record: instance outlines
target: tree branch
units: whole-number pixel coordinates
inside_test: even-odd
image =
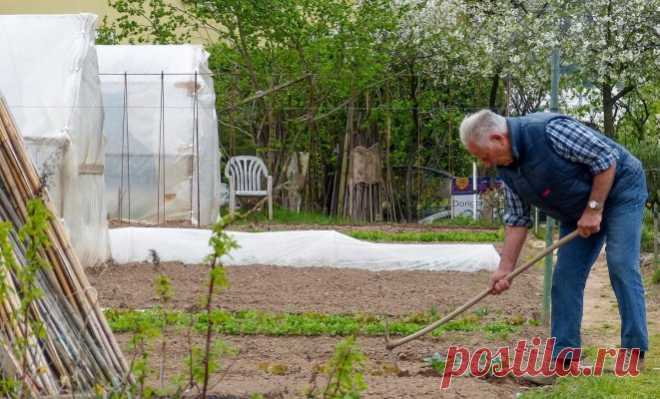
[[[616,103],[617,101],[636,88],[636,86],[634,85],[627,85],[618,93],[612,97],[612,104]]]
[[[259,99],[273,93],[290,86],[303,80],[309,77],[311,75],[308,73],[296,79],[290,81],[276,86],[264,91],[259,90],[253,95],[242,100],[237,103],[225,108],[221,109],[221,111],[230,111],[234,110],[240,106],[251,102]]]

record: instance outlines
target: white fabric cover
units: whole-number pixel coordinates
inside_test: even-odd
[[[27,145],[28,150],[40,174],[47,177],[49,193],[68,231],[77,255],[86,267],[108,260],[109,252],[103,173],[104,155],[102,130],[103,114],[96,52],[94,47],[96,16],[89,14],[69,15],[0,15],[0,89],[4,94]]]
[[[373,243],[359,240],[331,230],[322,231],[314,230],[253,233],[239,232],[227,232],[237,242],[240,247],[221,259],[225,265],[247,265],[254,264],[301,267],[309,266],[368,269],[373,271],[402,270],[461,271],[496,270],[500,258],[493,245],[483,244],[399,244]],[[212,231],[203,229],[148,228],[127,228],[110,229],[112,257],[117,264],[150,260],[150,250],[155,250],[162,261],[178,261],[189,264],[203,263],[210,250],[208,243]]]
[[[195,71],[197,76],[199,154],[200,220],[202,226],[215,223],[220,205],[220,174],[218,134],[213,82],[207,65],[208,53],[199,45],[117,45],[113,46],[97,46],[105,111],[104,132],[108,141],[106,149],[106,198],[110,219],[129,219],[129,197],[128,180],[130,176],[130,221],[150,223],[162,223],[166,221],[188,221],[197,224],[197,161],[194,157],[195,149],[193,138]],[[161,123],[161,71],[163,75],[164,119]],[[159,149],[162,144],[164,164],[159,175]],[[127,113],[124,116],[124,97],[126,93]],[[119,211],[120,197],[122,202],[121,216]]]

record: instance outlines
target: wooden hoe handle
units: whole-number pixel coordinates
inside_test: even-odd
[[[480,301],[491,293],[491,288],[489,287],[470,300],[441,319],[434,322],[414,333],[400,339],[392,341],[389,340],[388,334],[386,334],[386,348],[390,350],[426,334],[453,319]],[[507,279],[512,279],[525,271],[548,254],[572,240],[578,235],[578,231],[576,230],[562,238],[538,254],[532,259],[514,270],[505,277]]]

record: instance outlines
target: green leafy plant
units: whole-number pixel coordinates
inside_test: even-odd
[[[198,26],[195,21],[187,18],[186,14],[178,12],[177,8],[165,0],[109,0],[108,4],[120,13],[112,22],[105,16],[98,30],[97,44],[117,44],[127,40],[130,44],[143,43],[167,44],[184,43],[191,39],[191,30]]]
[[[445,370],[446,365],[445,358],[439,352],[435,352],[431,357],[427,357],[423,359],[425,363],[440,375],[443,375]]]
[[[117,397],[123,398],[127,391],[134,396],[138,395],[141,397],[150,396],[152,393],[152,389],[146,386],[146,379],[151,370],[149,366],[149,357],[148,346],[149,342],[160,335],[160,329],[147,320],[136,320],[133,331],[129,344],[129,353],[131,353],[131,359],[129,363],[129,368],[133,381],[126,381]]]
[[[8,294],[12,293],[12,289],[7,283],[8,274],[15,269],[15,262],[9,237],[12,231],[13,227],[10,222],[0,222],[0,302],[4,302]],[[6,375],[0,372],[0,395],[11,398],[20,396],[21,382],[13,375]],[[0,342],[2,345],[2,350],[8,350],[8,344],[0,336]],[[9,322],[15,325],[17,320],[11,313]]]
[[[509,324],[505,322],[494,322],[486,325],[484,329],[490,337],[500,340],[508,340],[509,334],[515,332],[518,326]]]
[[[237,353],[234,349],[222,340],[214,340],[209,347],[193,345],[190,355],[186,357],[185,362],[186,368],[190,371],[195,384],[203,385],[206,380],[208,389],[208,380],[210,375],[220,370],[222,358]],[[202,390],[202,398],[204,394]]]
[[[364,363],[367,360],[357,345],[355,336],[351,336],[342,340],[336,345],[334,353],[332,357],[322,368],[327,377],[327,382],[325,387],[318,392],[314,389],[307,396],[311,398],[334,399],[357,399],[367,387],[364,377]]]
[[[169,277],[161,273],[154,280],[154,288],[159,304],[156,311],[159,312],[162,320],[161,329],[159,333],[161,337],[160,351],[161,357],[159,375],[160,386],[161,392],[164,388],[164,374],[167,350],[167,338],[166,329],[168,325],[167,316],[165,309],[174,294],[173,288]]]
[[[225,227],[234,220],[234,216],[228,215],[221,219],[213,226],[212,235],[209,241],[212,251],[207,260],[210,267],[208,282],[208,290],[205,299],[205,310],[207,318],[206,340],[202,360],[203,367],[202,390],[202,397],[206,398],[210,373],[216,369],[220,357],[228,352],[228,347],[224,342],[220,341],[215,342],[212,348],[212,337],[214,330],[215,319],[211,316],[213,299],[216,294],[229,285],[223,265],[220,263],[220,259],[234,249],[238,247],[237,243],[226,233]]]
[[[0,236],[2,251],[2,277],[3,282],[0,286],[0,294],[3,299],[11,289],[5,282],[6,275],[11,274],[16,278],[17,293],[20,298],[20,304],[16,313],[11,312],[9,322],[14,327],[22,332],[13,344],[13,350],[21,365],[21,384],[19,396],[24,398],[29,392],[28,381],[33,378],[29,363],[29,358],[36,358],[34,351],[35,340],[44,337],[45,333],[43,323],[36,318],[32,317],[32,310],[34,303],[44,295],[38,284],[38,276],[41,271],[49,267],[48,262],[43,258],[42,253],[50,244],[47,232],[49,221],[52,217],[41,198],[33,198],[27,202],[27,217],[23,226],[19,229],[18,238],[25,246],[25,264],[19,267],[14,258],[13,251],[11,247],[10,238],[13,227],[10,223],[2,223],[0,230]],[[9,381],[4,389],[10,389],[17,385]]]
[[[660,268],[657,268],[654,272],[652,276],[652,283],[655,284],[660,284]]]
[[[0,373],[0,394],[4,398],[14,398],[20,396],[21,388],[21,384],[15,377],[11,376],[4,375],[4,373]]]
[[[185,327],[191,325],[195,331],[203,333],[207,331],[209,324],[207,318],[211,317],[214,332],[229,335],[307,336],[329,335],[349,336],[354,334],[372,336],[383,336],[385,332],[385,323],[377,317],[363,314],[327,314],[310,312],[302,313],[278,313],[255,310],[230,311],[214,308],[209,315],[204,311],[198,312],[168,311],[163,319],[158,311],[151,310],[139,311],[132,310],[109,309],[104,312],[114,332],[132,332],[136,327],[136,323],[144,321],[160,329],[163,324]],[[478,316],[473,314],[449,322],[433,331],[432,335],[441,335],[449,331],[472,332],[485,332],[489,334],[518,331],[521,325],[512,325],[503,321],[486,323]],[[436,320],[438,316],[433,316],[427,313],[416,313],[408,315],[403,315],[388,322],[389,333],[395,335],[408,335]]]

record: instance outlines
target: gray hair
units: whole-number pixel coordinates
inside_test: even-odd
[[[483,109],[464,118],[460,126],[460,138],[464,145],[467,146],[469,140],[474,140],[479,143],[490,134],[495,132],[502,133],[506,133],[507,131],[506,119],[503,117],[487,109]]]

